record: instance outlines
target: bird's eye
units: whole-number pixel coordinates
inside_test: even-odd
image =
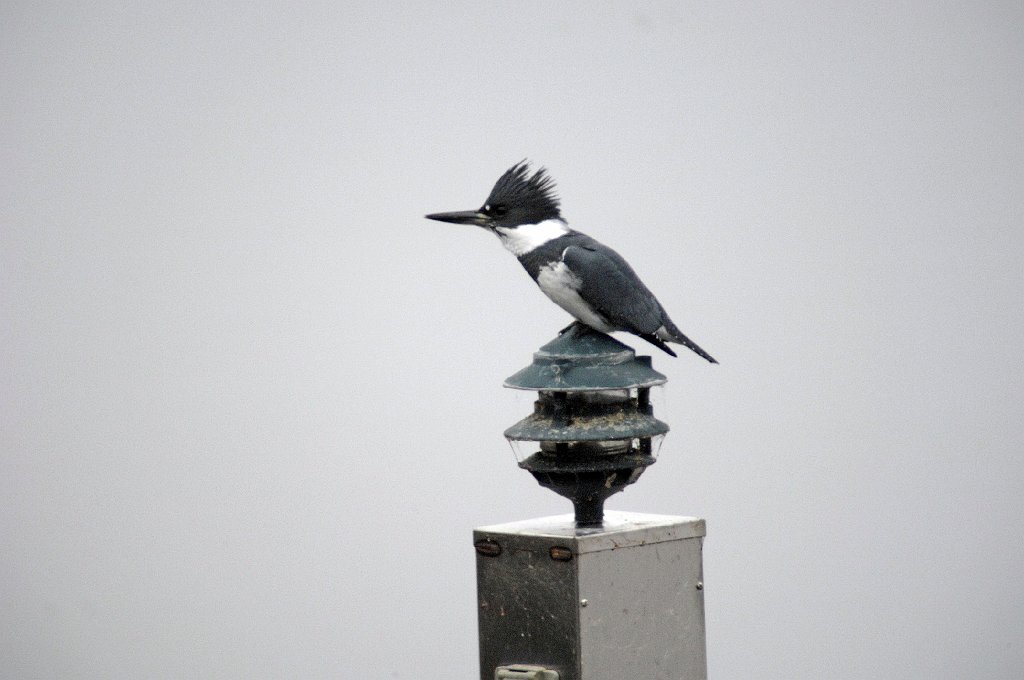
[[[507,205],[500,204],[492,207],[492,211],[493,209],[494,214],[498,216],[504,216],[508,211]]]

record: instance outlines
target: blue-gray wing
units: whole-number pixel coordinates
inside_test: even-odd
[[[563,262],[580,281],[579,294],[616,328],[640,334],[654,334],[663,324],[663,310],[654,296],[640,280],[628,263],[616,251],[595,242],[591,244],[569,246],[563,253]]]

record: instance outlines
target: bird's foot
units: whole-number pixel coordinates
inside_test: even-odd
[[[558,334],[559,336],[563,335],[571,330],[578,325],[579,325],[579,321],[575,321],[570,324],[559,331]]]
[[[601,332],[577,320],[559,331],[559,336],[565,335],[567,333],[571,333],[574,337],[579,337],[590,334],[601,334]]]

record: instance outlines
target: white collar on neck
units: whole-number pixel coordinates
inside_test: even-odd
[[[494,230],[501,240],[504,247],[518,257],[528,253],[550,241],[568,233],[569,229],[564,220],[557,218],[547,220],[534,224],[521,225],[515,228],[497,227]]]

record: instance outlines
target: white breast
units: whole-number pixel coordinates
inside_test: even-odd
[[[591,327],[606,333],[614,330],[579,294],[581,282],[579,278],[573,274],[563,262],[558,261],[541,269],[538,274],[537,282],[542,291],[554,302],[578,320]]]

